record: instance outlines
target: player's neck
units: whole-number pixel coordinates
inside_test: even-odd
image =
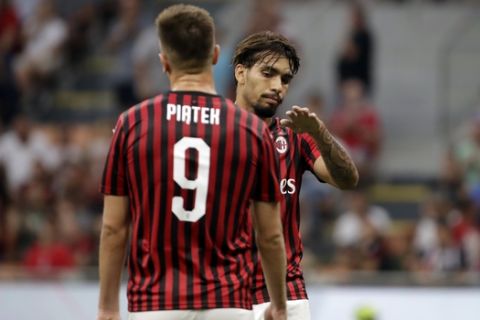
[[[245,99],[243,99],[241,95],[237,95],[234,103],[238,106],[250,112],[255,113],[254,110],[253,106],[252,106],[245,101]],[[268,118],[265,118],[261,117],[261,118],[269,127],[273,120],[273,118],[272,117]]]
[[[269,118],[262,118],[263,121],[269,126],[270,126],[273,120],[273,118],[271,117]]]
[[[214,83],[213,75],[210,69],[203,72],[196,74],[172,73],[170,77],[171,91],[195,91],[207,93],[212,94],[217,94]]]

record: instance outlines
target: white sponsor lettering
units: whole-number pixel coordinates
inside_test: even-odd
[[[282,179],[280,182],[280,190],[282,194],[294,194],[296,191],[295,179]]]

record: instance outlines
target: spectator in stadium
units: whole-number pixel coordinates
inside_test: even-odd
[[[443,221],[447,221],[448,217],[447,216],[451,209],[451,205],[447,199],[443,198],[441,194],[432,194],[424,200],[419,209],[419,216],[420,218],[416,224],[414,236],[414,247],[418,255],[422,256],[426,255],[437,247],[439,242],[438,235],[439,226]]]
[[[0,164],[0,262],[5,259],[7,242],[7,234],[8,230],[7,223],[7,209],[9,206],[9,195],[6,182],[6,177],[4,167]]]
[[[304,259],[309,253],[313,254],[312,258],[327,261],[331,259],[334,253],[335,247],[331,235],[331,231],[335,222],[338,203],[341,199],[341,192],[323,183],[319,183],[313,175],[309,173],[305,173],[303,178],[300,199],[300,219],[302,220],[300,231],[302,235],[304,247]]]
[[[383,208],[379,206],[371,204],[368,195],[365,190],[360,189],[358,190],[350,191],[347,197],[347,210],[340,215],[334,226],[333,235],[334,242],[339,250],[351,250],[352,253],[358,256],[356,267],[364,269],[376,269],[379,267],[383,244],[383,236],[390,230],[391,224],[391,220],[388,212]]]
[[[350,7],[350,28],[340,53],[337,58],[336,72],[338,88],[341,88],[345,81],[354,79],[360,81],[364,87],[367,94],[372,94],[374,83],[373,77],[374,73],[373,67],[375,52],[375,39],[368,22],[367,14],[365,9],[359,1],[354,1]]]
[[[41,1],[43,0],[13,0],[11,1],[14,6],[15,6],[16,11],[17,11],[21,21],[27,21],[32,18],[35,14],[36,9]]]
[[[168,79],[162,71],[161,65],[158,62],[158,38],[155,28],[153,27],[148,27],[141,31],[137,38],[135,39],[132,52],[134,84],[135,95],[141,100],[158,94],[168,89],[169,84]]]
[[[334,247],[330,235],[336,215],[336,207],[341,193],[336,189],[324,183],[318,183],[318,179],[311,173],[308,170],[303,176],[300,198],[301,218],[301,232],[304,242],[305,248],[307,249],[317,257],[322,257],[328,260],[333,253]],[[306,107],[321,119],[327,119],[323,95],[319,89],[313,88],[306,93],[307,100]],[[309,253],[305,250],[304,255]]]
[[[282,15],[282,0],[260,0],[252,2],[252,6],[250,18],[245,34],[251,34],[265,30],[276,31],[281,31]]]
[[[58,154],[55,148],[43,133],[33,128],[33,124],[25,114],[16,116],[12,129],[0,136],[0,162],[5,168],[7,175],[7,182],[10,190],[15,193],[31,179],[33,175],[35,166],[38,164],[49,170],[55,169],[58,164]]]
[[[379,268],[380,271],[411,271],[415,269],[416,256],[414,250],[412,249],[413,231],[414,226],[408,222],[402,223],[397,221],[384,236],[384,243]]]
[[[119,103],[120,108],[124,109],[136,103],[137,99],[134,91],[133,76],[132,74],[133,66],[132,54],[135,41],[142,28],[141,2],[138,0],[118,0],[119,8],[119,13],[110,30],[107,36],[104,47],[105,52],[110,58],[112,62],[111,75],[111,80],[115,90]]]
[[[0,110],[0,134],[2,131],[2,126],[8,126],[14,115],[18,112],[19,94],[15,81],[13,73],[13,62],[15,55],[19,52],[21,44],[20,34],[21,26],[20,20],[14,8],[8,0],[1,0],[0,3],[0,101],[1,105]]]
[[[56,125],[52,135],[52,141],[58,151],[59,165],[63,166],[81,161],[85,156],[84,151],[76,141],[74,141],[75,130],[76,126],[70,123],[60,123]]]
[[[81,206],[77,206],[66,199],[58,199],[53,206],[54,216],[56,227],[57,243],[61,243],[68,247],[73,256],[74,264],[76,266],[85,266],[91,263],[92,258],[94,251],[95,245],[91,230],[92,222],[89,213]]]
[[[464,181],[469,192],[480,185],[480,112],[468,123],[468,136],[463,138],[459,141],[457,143],[455,147],[455,158],[462,171]]]
[[[455,154],[455,146],[449,146],[445,154],[442,162],[440,167],[439,182],[439,188],[446,198],[452,203],[457,203],[460,199],[465,198],[468,192],[465,185],[463,177],[463,169],[461,165],[457,160]]]
[[[466,269],[466,261],[465,252],[462,247],[455,243],[450,230],[446,222],[439,223],[437,230],[438,245],[420,258],[420,269],[426,271],[462,271]]]
[[[321,90],[316,88],[313,88],[308,91],[306,95],[307,99],[306,107],[310,110],[316,114],[322,119],[326,119],[327,117],[327,112],[324,97]]]
[[[364,88],[361,82],[357,80],[348,80],[343,83],[342,88],[342,105],[336,109],[332,115],[329,126],[334,134],[343,142],[349,151],[359,171],[360,177],[360,183],[366,184],[370,182],[374,179],[381,148],[382,140],[381,120],[377,111],[368,101],[365,95]]]
[[[27,94],[40,87],[45,85],[45,81],[49,79],[60,66],[63,59],[63,45],[68,35],[67,27],[65,21],[58,15],[54,0],[41,0],[36,7],[34,14],[30,19],[25,22],[25,34],[26,42],[24,51],[19,56],[15,63],[15,72],[18,83],[23,93]]]
[[[69,35],[67,39],[66,38],[65,49],[66,61],[70,67],[78,67],[82,66],[82,63],[92,55],[98,41],[95,41],[101,32],[99,24],[98,8],[91,2],[82,5],[72,13],[68,20],[68,30]]]
[[[480,231],[479,216],[473,201],[467,198],[458,202],[455,207],[455,211],[456,215],[452,222],[452,234],[454,242],[457,246],[461,247],[465,255],[465,261],[467,268],[473,271],[480,271]]]
[[[35,242],[26,252],[23,262],[24,266],[37,277],[49,277],[58,276],[60,271],[68,270],[74,268],[75,264],[73,252],[68,246],[61,242],[57,241],[57,236],[56,226],[54,222],[47,219],[41,223],[40,233],[38,234],[38,238]]]

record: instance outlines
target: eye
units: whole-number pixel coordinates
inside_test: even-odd
[[[271,77],[272,75],[272,73],[268,70],[263,70],[262,73],[263,76],[267,77]]]

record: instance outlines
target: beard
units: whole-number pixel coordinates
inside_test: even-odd
[[[263,118],[270,118],[274,116],[278,107],[278,104],[276,107],[272,107],[268,106],[267,107],[263,107],[257,104],[258,105],[254,105],[253,110],[254,108],[254,112],[258,117]]]
[[[278,108],[282,101],[282,99],[278,97],[278,104],[273,105],[267,104],[266,106],[262,106],[262,104],[259,100],[253,107],[254,112],[258,117],[263,118],[270,118],[274,116]]]

